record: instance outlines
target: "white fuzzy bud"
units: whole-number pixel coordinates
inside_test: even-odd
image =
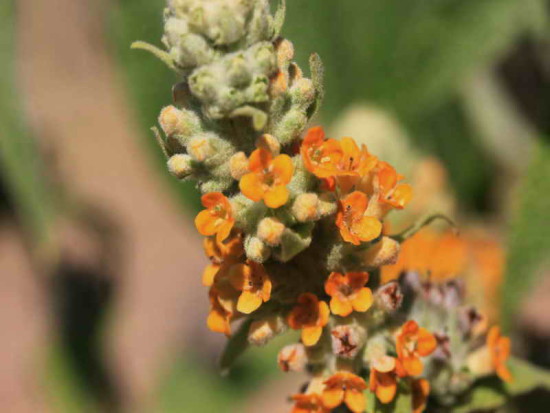
[[[241,151],[236,153],[230,158],[229,163],[230,172],[232,177],[236,180],[240,180],[242,176],[244,176],[249,171],[248,167],[249,163],[248,159],[245,153]]]
[[[297,196],[292,206],[292,213],[297,220],[301,222],[314,221],[319,219],[319,198],[317,194],[313,193],[304,193]]]
[[[189,155],[183,154],[176,154],[168,159],[167,164],[169,172],[173,175],[179,179],[183,179],[191,174],[193,170],[192,165],[192,159]]]
[[[275,218],[268,217],[261,220],[258,225],[257,234],[258,238],[265,242],[267,244],[271,246],[276,246],[280,244],[283,233],[285,229],[285,225]]]

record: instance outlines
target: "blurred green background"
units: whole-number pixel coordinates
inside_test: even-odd
[[[353,105],[364,103],[385,111],[402,127],[416,151],[438,157],[446,167],[463,219],[492,225],[502,237],[507,257],[502,293],[502,324],[517,336],[525,355],[541,365],[550,366],[548,317],[535,321],[536,334],[526,328],[512,329],[525,296],[548,275],[548,252],[550,248],[550,75],[550,4],[541,0],[349,0],[334,2],[315,0],[289,0],[284,35],[294,43],[298,63],[306,69],[309,53],[320,53],[326,70],[326,98],[317,122],[329,126]],[[128,48],[135,39],[161,44],[163,0],[122,0],[97,3],[84,1],[80,11],[61,0],[48,8],[47,0],[9,1],[0,3],[0,59],[4,68],[0,83],[0,142],[2,222],[15,222],[22,234],[39,284],[52,311],[53,328],[47,341],[46,362],[36,367],[48,395],[44,404],[61,411],[115,410],[129,402],[124,398],[135,396],[135,390],[121,390],[116,370],[120,365],[111,365],[104,353],[105,338],[119,327],[108,314],[129,285],[118,278],[115,270],[91,265],[92,270],[65,263],[63,243],[58,240],[59,220],[73,219],[100,236],[102,246],[110,242],[105,227],[125,227],[115,214],[104,221],[80,213],[88,207],[79,205],[77,191],[55,171],[55,151],[64,145],[63,138],[48,146],[48,130],[32,116],[34,90],[25,85],[25,76],[32,76],[32,70],[21,66],[21,53],[40,52],[40,38],[24,40],[23,24],[78,28],[87,25],[71,17],[94,20],[86,38],[93,42],[66,49],[69,77],[80,65],[71,66],[71,60],[84,62],[79,46],[104,57],[113,76],[107,78],[119,88],[132,137],[145,154],[149,176],[171,195],[165,199],[189,227],[200,203],[192,184],[180,184],[165,173],[164,161],[149,131],[162,107],[170,103],[175,75],[153,57]],[[152,374],[150,408],[154,411],[257,411],[250,407],[260,388],[281,380],[275,361],[280,339],[263,349],[253,349],[225,379],[217,374],[215,359],[222,341],[199,348],[210,339],[185,338],[185,346],[167,345]],[[200,313],[180,315],[198,320],[190,333],[208,335]],[[93,200],[109,212],[109,196]],[[274,386],[269,401],[286,397]],[[140,192],[134,199],[139,204],[141,199],[152,195]],[[99,277],[96,272],[114,273],[112,277]],[[40,11],[48,14],[49,20],[40,20]],[[82,133],[76,129],[73,138],[78,140]],[[154,216],[144,215],[143,220],[155,220]],[[202,299],[207,302],[206,291],[201,290]],[[56,59],[55,52],[43,59]],[[179,283],[178,273],[171,281]],[[107,139],[118,140],[117,133]],[[266,404],[260,411],[270,411]]]

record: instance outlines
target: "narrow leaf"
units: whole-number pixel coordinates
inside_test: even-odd
[[[278,38],[280,34],[285,21],[286,13],[286,0],[281,0],[281,1],[274,16],[273,28],[274,32],[274,38]]]
[[[240,326],[237,332],[230,337],[222,354],[219,363],[222,375],[227,375],[229,371],[239,356],[243,354],[249,345],[247,338],[249,329],[253,319],[249,316]]]
[[[178,68],[175,65],[173,58],[167,52],[162,50],[155,46],[145,42],[141,41],[136,41],[131,44],[131,49],[138,49],[147,51],[151,53],[167,65],[171,69],[178,72]]]

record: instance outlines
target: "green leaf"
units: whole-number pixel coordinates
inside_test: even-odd
[[[464,401],[452,410],[455,413],[465,413],[473,411],[495,409],[505,404],[513,397],[519,395],[524,394],[539,388],[543,388],[550,389],[550,372],[534,366],[527,362],[516,358],[513,358],[508,361],[508,366],[514,379],[509,383],[505,383],[495,376],[488,377],[477,380],[472,389],[466,396]]]
[[[310,56],[309,63],[310,68],[312,81],[316,91],[316,95],[315,100],[311,107],[308,110],[308,118],[312,118],[318,111],[322,104],[324,97],[324,67],[322,61],[320,57],[317,53],[314,53]]]
[[[219,364],[221,370],[221,374],[224,375],[228,374],[230,369],[233,365],[239,356],[243,354],[249,345],[247,337],[253,318],[251,317],[243,321],[236,333],[231,336],[228,341],[221,356]]]
[[[136,41],[131,44],[131,49],[138,49],[146,51],[152,54],[163,62],[171,69],[175,71],[178,71],[177,67],[176,67],[173,59],[170,54],[163,50],[153,45],[143,41]]]
[[[550,145],[541,140],[536,147],[534,156],[518,195],[519,200],[516,211],[511,224],[508,246],[508,258],[503,285],[502,298],[503,328],[508,331],[514,320],[513,316],[515,315],[524,295],[532,288],[537,277],[542,271],[542,267],[550,249],[550,237],[548,231],[548,226],[550,222],[550,186]]]

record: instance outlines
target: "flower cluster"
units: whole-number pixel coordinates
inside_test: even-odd
[[[401,238],[389,235],[384,223],[390,211],[404,209],[412,197],[412,188],[396,170],[348,137],[339,140],[326,137],[321,126],[303,130],[318,108],[322,94],[321,64],[316,56],[311,59],[311,80],[293,60],[293,44],[278,35],[284,14],[284,4],[272,17],[268,0],[171,0],[165,14],[165,52],[143,44],[178,72],[182,80],[174,88],[174,105],[163,109],[158,119],[164,135],[157,135],[171,173],[181,180],[194,179],[201,193],[204,208],[196,217],[195,226],[204,239],[204,249],[210,262],[203,273],[203,284],[209,288],[210,312],[206,323],[211,330],[233,337],[236,320],[250,344],[261,345],[289,329],[299,331],[300,341],[282,349],[277,359],[282,371],[308,370],[312,377],[304,393],[292,396],[295,412],[324,412],[345,404],[352,412],[364,412],[368,394],[387,404],[404,392],[412,394],[411,409],[422,412],[429,392],[449,396],[465,389],[448,387],[465,383],[489,363],[490,370],[509,380],[505,364],[510,343],[492,329],[486,347],[475,346],[479,333],[477,312],[463,308],[457,282],[432,283],[404,263],[393,280],[381,279],[381,268],[398,262]],[[476,361],[474,350],[485,351],[489,356]],[[452,375],[467,374],[462,382]]]

